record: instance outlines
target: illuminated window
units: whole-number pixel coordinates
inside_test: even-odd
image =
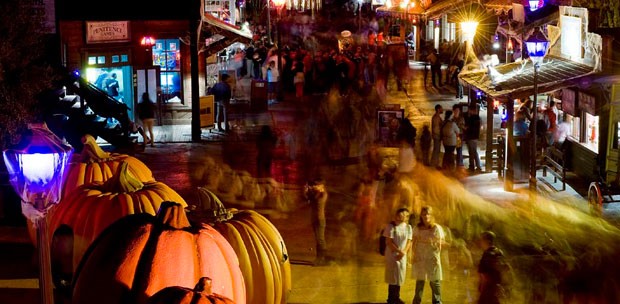
[[[568,135],[576,141],[580,142],[580,119],[579,117],[575,117],[569,114],[566,114],[566,121],[568,124],[569,128]]]
[[[106,62],[106,57],[104,56],[98,56],[97,59],[97,64],[105,64]]]
[[[594,152],[598,152],[599,127],[599,117],[586,113],[585,114],[585,131],[586,133],[584,137],[584,142],[587,147]]]
[[[88,59],[88,65],[95,65],[97,62],[97,57],[93,56],[89,56]]]
[[[112,63],[118,63],[119,61],[119,57],[118,55],[115,55],[111,56],[111,59]]]
[[[153,48],[153,65],[161,66],[161,72],[160,76],[162,92],[162,97],[165,102],[182,102],[181,93],[181,73],[180,62],[181,58],[180,47],[180,39],[157,39]]]
[[[617,122],[613,124],[615,129],[613,133],[614,138],[613,143],[613,149],[618,149],[620,145],[619,143],[620,139],[620,122]]]

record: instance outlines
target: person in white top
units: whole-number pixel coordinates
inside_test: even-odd
[[[421,210],[419,223],[413,229],[412,247],[413,249],[413,265],[412,274],[414,279],[416,279],[415,296],[414,294],[413,304],[421,304],[425,282],[428,280],[432,293],[432,304],[441,304],[441,285],[442,275],[441,258],[440,258],[442,246],[445,241],[445,235],[442,227],[434,222],[433,208],[429,206],[423,206]]]
[[[405,282],[407,267],[407,253],[411,247],[412,235],[413,231],[412,227],[408,222],[410,213],[407,208],[399,208],[396,212],[394,221],[387,225],[384,230],[383,234],[386,238],[385,265],[385,281],[388,285],[388,295],[387,304],[395,304],[404,303],[400,298],[400,288]]]
[[[453,111],[446,111],[444,120],[441,131],[442,131],[442,139],[444,150],[444,156],[442,161],[442,165],[443,169],[451,171],[455,169],[456,163],[454,154],[456,149],[457,143],[457,136],[461,132],[457,124],[453,121],[452,116]]]

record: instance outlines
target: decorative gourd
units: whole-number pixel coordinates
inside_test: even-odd
[[[277,228],[261,214],[251,210],[239,211],[235,209],[226,209],[214,193],[205,188],[198,188],[199,194],[199,204],[191,207],[190,216],[209,223],[225,237],[237,254],[242,272],[246,283],[246,294],[248,303],[275,304],[286,303],[288,295],[291,289],[291,271],[286,246]]]
[[[179,194],[162,182],[153,181],[144,183],[133,177],[129,170],[129,163],[122,161],[114,176],[104,182],[94,182],[90,184],[83,185],[67,194],[51,213],[49,220],[49,231],[53,232],[66,224],[73,232],[73,268],[74,270],[89,245],[103,230],[115,221],[126,215],[138,213],[146,213],[155,215],[163,201],[176,201],[184,206],[188,205]]]
[[[101,149],[93,136],[87,134],[82,137],[82,141],[84,145],[80,155],[76,155],[78,160],[70,163],[66,180],[63,190],[63,195],[66,195],[81,185],[93,182],[103,182],[112,177],[117,170],[122,161],[128,162],[130,172],[134,177],[143,182],[149,182],[155,180],[151,171],[142,161],[130,155],[106,152]]]
[[[217,294],[212,293],[212,280],[206,277],[202,277],[194,288],[194,289],[178,286],[166,287],[158,292],[149,299],[148,304],[224,304],[234,304],[234,302],[230,299]]]
[[[144,304],[153,295],[166,287],[177,286],[192,288],[201,277],[213,278],[213,292],[231,299],[236,303],[246,304],[245,287],[237,257],[230,244],[213,228],[205,223],[195,227],[189,224],[183,205],[172,202],[164,202],[156,216],[145,214],[137,214],[124,217],[107,228],[93,243],[81,261],[75,275],[72,300],[72,304],[98,304],[121,303]]]

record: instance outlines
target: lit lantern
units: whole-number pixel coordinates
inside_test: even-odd
[[[475,36],[477,27],[478,26],[478,22],[474,21],[463,21],[465,22],[461,22],[461,26],[463,38],[466,42],[473,43],[473,40]]]
[[[150,36],[144,36],[141,40],[140,44],[143,46],[150,47],[154,46],[155,44],[155,38],[154,38]]]
[[[537,10],[544,5],[544,0],[531,0],[527,1],[529,2],[530,11],[532,11],[532,12]]]
[[[47,304],[53,303],[53,288],[51,271],[50,248],[46,217],[48,210],[59,202],[67,169],[67,165],[73,151],[72,147],[62,141],[43,124],[32,124],[22,136],[21,141],[15,146],[2,152],[9,176],[9,180],[16,193],[21,197],[23,214],[35,225],[37,232],[37,242],[39,262],[39,273],[40,303]]]
[[[549,42],[547,38],[540,30],[540,28],[536,28],[532,34],[528,38],[525,42],[526,42],[527,51],[530,58],[535,65],[542,63],[543,59],[546,54]]]

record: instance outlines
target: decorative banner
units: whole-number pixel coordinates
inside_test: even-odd
[[[119,42],[126,42],[130,41],[129,28],[129,21],[114,21],[110,22],[86,22],[87,31],[86,35],[86,39],[87,43],[96,43]]]

